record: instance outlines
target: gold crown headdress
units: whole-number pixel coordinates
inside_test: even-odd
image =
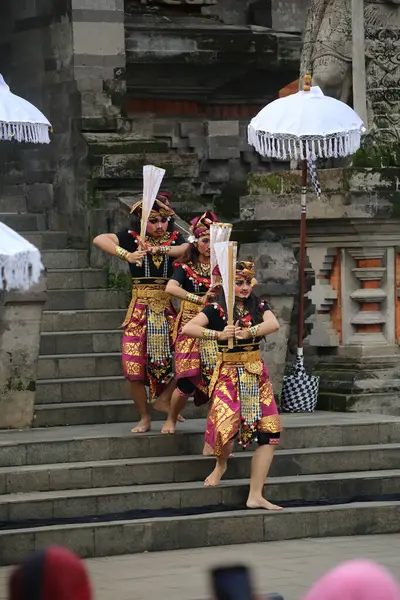
[[[250,280],[252,286],[256,285],[257,281],[255,278],[255,267],[254,262],[248,261],[238,261],[236,264],[236,279],[243,279]]]

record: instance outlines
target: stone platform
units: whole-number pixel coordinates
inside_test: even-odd
[[[189,419],[174,437],[159,434],[159,422],[154,422],[154,432],[140,436],[131,435],[127,424],[89,425],[0,432],[0,563],[6,565],[19,560],[28,552],[51,543],[67,545],[85,558],[151,551],[204,547],[208,546],[313,537],[400,532],[400,503],[396,496],[400,489],[400,418],[380,415],[328,413],[317,412],[311,415],[285,415],[282,447],[277,452],[268,486],[268,499],[286,504],[285,510],[279,513],[244,510],[251,453],[237,451],[230,463],[226,479],[218,488],[203,488],[203,480],[212,468],[212,459],[201,457],[204,420]]]

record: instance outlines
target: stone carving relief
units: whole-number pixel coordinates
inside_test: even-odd
[[[366,68],[366,78],[368,113],[370,124],[381,132],[387,140],[400,142],[400,0],[364,0]],[[305,32],[301,62],[301,77],[306,72],[312,72],[313,83],[320,86],[326,93],[348,103],[351,102],[352,88],[352,47],[351,0],[310,0]]]
[[[307,255],[315,274],[315,282],[311,289],[306,295],[315,307],[315,314],[306,321],[312,323],[312,328],[311,333],[307,341],[311,346],[326,347],[337,347],[339,344],[339,336],[333,325],[330,313],[332,307],[338,298],[338,292],[332,286],[329,280],[334,260],[337,253],[337,248],[315,247],[311,247],[307,249]]]

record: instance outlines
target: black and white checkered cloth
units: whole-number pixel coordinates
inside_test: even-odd
[[[281,412],[314,412],[317,402],[319,387],[319,376],[307,375],[304,368],[303,357],[297,357],[296,363],[292,375],[284,376],[281,398]]]
[[[318,177],[316,161],[311,160],[313,159],[308,159],[308,171],[311,182],[315,190],[317,197],[320,197],[322,192],[320,183]]]

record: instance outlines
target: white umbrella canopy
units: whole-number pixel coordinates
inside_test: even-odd
[[[304,75],[304,89],[289,96],[275,100],[262,109],[251,121],[248,127],[248,142],[263,156],[284,160],[302,160],[301,203],[299,273],[299,302],[297,360],[293,374],[284,377],[281,399],[281,409],[290,412],[312,412],[316,407],[320,377],[306,375],[303,364],[304,299],[305,291],[306,223],[307,176],[309,170],[317,195],[321,194],[321,189],[317,176],[315,161],[319,158],[335,158],[349,156],[359,149],[361,142],[361,134],[366,131],[363,122],[354,110],[343,102],[324,95],[318,86],[311,87],[311,75]]]
[[[50,143],[49,132],[51,125],[45,116],[33,105],[24,99],[12,93],[1,74],[0,77],[0,140],[36,143],[45,143]]]
[[[277,99],[266,106],[252,119],[248,127],[248,141],[261,155],[283,160],[296,159],[309,159],[341,157],[352,155],[360,146],[361,134],[366,131],[363,122],[354,110],[343,102],[324,95],[319,86],[314,86],[283,98]]]
[[[5,291],[16,290],[26,291],[33,285],[39,281],[41,273],[44,268],[41,260],[41,256],[39,250],[17,233],[2,222],[0,222],[0,289]]]

